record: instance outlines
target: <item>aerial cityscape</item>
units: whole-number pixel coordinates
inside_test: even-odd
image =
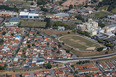
[[[0,0],[0,77],[116,77],[116,0]]]

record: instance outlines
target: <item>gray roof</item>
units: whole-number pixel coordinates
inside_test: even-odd
[[[70,15],[66,13],[65,13],[57,13],[59,14],[55,14],[53,15],[58,16],[65,17]]]

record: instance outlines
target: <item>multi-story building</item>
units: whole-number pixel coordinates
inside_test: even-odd
[[[92,36],[97,34],[98,24],[98,23],[94,21],[90,21],[82,24],[78,24],[77,27],[78,30],[90,32]]]

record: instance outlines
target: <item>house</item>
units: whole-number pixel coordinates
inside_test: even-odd
[[[92,64],[84,64],[86,65],[82,65],[74,66],[75,70],[80,74],[89,73],[95,73],[99,71],[99,69]]]
[[[60,31],[64,31],[65,29],[66,28],[62,26],[58,26],[58,30]]]

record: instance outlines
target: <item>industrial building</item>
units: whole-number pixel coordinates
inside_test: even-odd
[[[20,12],[19,17],[23,19],[38,19],[39,18],[39,14],[30,12],[28,12],[22,11],[24,12]]]

